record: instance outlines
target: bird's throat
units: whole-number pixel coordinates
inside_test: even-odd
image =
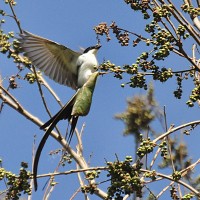
[[[81,70],[80,68],[78,79],[78,86],[81,87],[86,83],[92,73],[93,73],[91,69],[85,69]]]

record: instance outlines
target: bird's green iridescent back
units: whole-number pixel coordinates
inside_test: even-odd
[[[92,100],[92,98],[94,90],[96,83],[97,78],[99,74],[99,72],[94,72],[89,78],[88,80],[78,92],[77,96],[76,97],[75,103],[73,107],[72,114],[74,116],[86,116],[89,112],[91,106]]]

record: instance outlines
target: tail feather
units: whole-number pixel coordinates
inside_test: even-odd
[[[72,116],[71,127],[69,135],[67,140],[68,142],[68,144],[70,144],[73,134],[75,130],[78,119],[78,116]]]
[[[50,118],[50,120],[49,120],[44,124],[40,127],[40,129],[44,129],[48,127],[49,125],[53,123],[54,120],[58,117],[60,113],[63,109],[64,107],[57,113],[57,114]]]
[[[64,119],[68,119],[69,122],[73,116],[71,115],[74,103],[74,102],[76,95],[74,95],[70,101],[54,116],[48,121],[43,125],[42,124],[41,129],[43,129],[49,126],[38,146],[34,160],[33,167],[33,176],[35,192],[37,189],[37,174],[39,159],[43,148],[49,136],[56,125],[60,120]],[[71,128],[69,137],[72,137],[73,133]],[[77,119],[76,121],[75,125],[76,127]],[[74,131],[75,127],[73,127],[73,131]]]
[[[44,129],[48,127],[51,124],[58,118],[59,120],[57,121],[65,119],[71,120],[69,119],[68,119],[71,115],[72,109],[74,104],[75,96],[75,94],[67,104],[65,104],[65,105],[60,111],[51,118],[44,124],[40,127],[40,129]]]
[[[37,191],[37,174],[39,159],[43,148],[46,142],[46,141],[48,138],[55,125],[55,123],[59,122],[57,121],[55,121],[48,129],[44,135],[41,141],[40,142],[35,155],[33,166],[33,178],[35,191]]]

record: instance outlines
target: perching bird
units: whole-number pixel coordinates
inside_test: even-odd
[[[92,46],[85,49],[83,53],[76,52],[64,46],[47,39],[34,35],[26,31],[22,31],[24,32],[20,36],[20,46],[25,53],[24,55],[28,57],[32,63],[34,65],[41,70],[44,74],[48,76],[55,81],[61,84],[66,85],[76,90],[81,87],[82,87],[84,83],[88,80],[89,76],[95,71],[97,66],[98,66],[98,62],[96,56],[97,52],[101,45]]]
[[[72,137],[78,120],[78,117],[87,115],[89,111],[92,99],[93,92],[96,82],[97,77],[99,73],[94,71],[98,70],[97,69],[98,63],[96,56],[98,50],[101,46],[99,45],[88,47],[82,54],[71,50],[64,46],[54,42],[38,36],[32,34],[26,31],[19,35],[21,38],[19,39],[20,45],[25,56],[27,56],[31,62],[45,74],[55,81],[61,84],[66,85],[77,91],[71,99],[59,112],[43,125],[40,127],[43,129],[49,126],[40,143],[36,152],[33,166],[34,186],[37,191],[37,178],[36,180],[39,158],[46,141],[48,138],[51,132],[59,121],[63,119],[67,119],[71,123],[71,127],[70,132],[68,138],[68,143],[70,143]]]

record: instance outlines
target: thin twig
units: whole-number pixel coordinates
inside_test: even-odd
[[[200,7],[200,0],[196,0],[197,2],[198,7]]]
[[[22,28],[21,30],[20,22],[16,15],[12,5],[10,1],[8,1],[9,5],[13,15],[13,17],[15,20],[18,27],[20,31],[21,34],[22,32]]]
[[[167,191],[170,186],[174,184],[174,181],[172,181],[169,185],[162,189],[162,190],[156,197],[156,199],[160,199],[158,198],[163,195],[163,193]]]
[[[155,143],[159,140],[163,139],[164,138],[172,133],[184,128],[188,126],[197,125],[199,125],[200,124],[200,120],[196,120],[198,121],[194,121],[184,124],[183,124],[177,127],[170,130],[163,134],[159,136],[155,139],[152,141]]]
[[[106,170],[108,170],[108,167],[104,167],[106,166],[102,167],[93,167],[81,169],[80,167],[80,169],[76,169],[62,172],[49,173],[40,175],[37,175],[37,178],[41,178],[45,177],[54,176],[67,175],[77,173],[91,171]]]
[[[36,136],[35,134],[33,140],[32,153],[32,164],[31,169],[32,167],[32,174],[33,172],[33,164],[35,156],[36,148],[36,143],[35,145],[36,140]],[[33,188],[33,179],[31,179],[30,182],[30,187]],[[32,199],[32,195],[28,195],[28,200],[31,200]]]
[[[52,95],[60,106],[61,107],[63,107],[63,105],[60,99],[54,91],[42,76],[38,75],[39,79],[43,82],[42,83]]]
[[[168,142],[168,146],[167,144],[169,155],[170,155],[170,159],[173,171],[174,173],[175,171],[175,169],[173,160],[171,147],[170,140],[169,136],[166,137],[166,138]],[[164,105],[164,115],[165,127],[165,131],[169,131],[174,127],[172,124],[168,130],[167,121],[166,108]]]
[[[44,96],[41,86],[41,84],[40,84],[38,76],[34,65],[32,65],[32,68],[35,76],[39,91],[43,104],[46,110],[46,111],[50,117],[52,117],[50,112],[47,106]]]
[[[80,186],[70,198],[69,200],[73,200],[76,196],[81,190],[81,188]]]
[[[180,180],[175,181],[172,177],[171,175],[167,175],[160,173],[156,173],[157,176],[167,179],[171,181],[172,181],[176,182],[180,184],[186,188],[187,188],[197,196],[200,197],[200,193],[194,188],[188,184]],[[151,171],[145,169],[141,169],[142,172],[146,172],[151,173]]]
[[[188,172],[189,171],[193,170],[196,166],[197,165],[200,163],[200,159],[197,160],[197,161],[186,168],[180,171],[180,174],[181,172],[182,176],[185,176]]]
[[[79,153],[81,157],[82,155],[83,157],[83,148],[82,137],[85,127],[85,123],[83,123],[80,133],[79,133],[77,129],[76,130],[77,142],[78,140],[77,144],[76,149],[77,147],[77,153]]]
[[[149,170],[150,169],[151,170],[159,154],[161,150],[161,148],[159,147],[156,152],[150,164]]]
[[[84,186],[84,181],[81,176],[81,174],[79,171],[77,174],[79,182],[81,187]],[[89,198],[87,194],[84,194],[85,199],[87,200]],[[77,164],[77,167],[76,165],[78,171],[79,167]]]
[[[195,16],[192,14],[188,13],[190,17],[194,24],[194,27],[195,25],[197,29],[200,30],[200,23],[198,17],[199,16]],[[191,0],[186,0],[184,2],[189,6],[187,7],[191,6],[194,7],[192,4]]]
[[[169,3],[173,5],[173,8],[172,8],[168,6],[166,7],[173,15],[179,23],[183,25],[190,34],[199,45],[200,45],[199,33],[196,32],[196,31],[191,25],[184,17],[179,11],[180,10],[177,10],[173,3],[172,4],[171,0],[168,0]],[[182,19],[183,21],[180,20]]]
[[[15,103],[19,110],[23,110],[23,108],[17,100],[12,94],[11,96],[11,93],[6,90],[2,85],[0,85],[0,89],[7,95],[9,99],[13,101],[13,103]]]
[[[44,96],[41,86],[41,82],[40,84],[39,79],[34,65],[32,65],[32,67],[34,74],[36,78],[36,80],[38,87],[41,98],[46,111],[51,118],[52,116],[47,106]],[[60,136],[61,137],[62,137],[60,132],[57,126],[55,126],[56,131],[57,131]]]

